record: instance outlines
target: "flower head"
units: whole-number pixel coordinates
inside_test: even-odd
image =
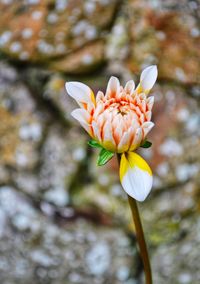
[[[150,169],[146,162],[137,154],[133,152],[144,143],[147,135],[154,125],[151,121],[152,109],[154,101],[154,97],[147,97],[148,93],[155,83],[157,76],[157,66],[150,66],[143,71],[140,78],[140,82],[136,89],[133,80],[128,81],[124,87],[120,86],[119,80],[115,77],[111,77],[108,83],[105,95],[100,91],[96,94],[96,99],[91,89],[83,83],[77,82],[66,82],[66,89],[68,94],[76,100],[80,107],[72,112],[72,116],[79,121],[82,126],[88,133],[98,144],[103,150],[109,152],[122,154],[120,165],[120,180],[125,191],[134,198],[141,201],[145,199],[149,192],[152,186],[152,174]]]

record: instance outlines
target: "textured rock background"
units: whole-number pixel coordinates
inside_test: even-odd
[[[84,81],[96,91],[100,88],[105,90],[107,80],[111,74],[119,77],[122,83],[131,78],[137,81],[141,69],[150,64],[157,64],[159,69],[159,79],[152,92],[155,97],[154,118],[156,125],[149,139],[153,141],[152,149],[142,150],[142,155],[148,160],[154,170],[154,189],[146,202],[141,204],[140,208],[151,256],[155,284],[200,284],[199,266],[200,260],[199,210],[200,206],[200,46],[200,2],[181,0],[131,0],[127,1],[87,0],[0,0],[0,184],[0,284],[44,284],[74,284],[135,284],[143,283],[142,265],[137,252],[133,227],[126,197],[118,182],[117,163],[114,159],[104,168],[96,168],[97,152],[87,148],[88,137],[70,116],[70,112],[75,106],[74,102],[67,97],[64,90],[64,81],[74,79]]]

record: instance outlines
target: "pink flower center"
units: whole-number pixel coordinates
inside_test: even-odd
[[[128,140],[127,142],[129,148],[136,139],[138,139],[137,143],[140,143],[145,137],[145,133],[143,129],[143,124],[148,121],[150,121],[151,112],[149,109],[146,95],[142,94],[137,94],[131,95],[125,92],[125,90],[121,90],[120,94],[111,97],[107,95],[98,100],[95,109],[92,110],[91,114],[91,118],[90,122],[92,126],[91,130],[94,136],[104,143],[106,141],[110,139],[112,140],[112,144],[116,146],[113,147],[120,147],[120,142],[128,136]],[[141,129],[139,138],[136,137],[139,128]],[[98,133],[98,134],[94,132],[95,124]]]

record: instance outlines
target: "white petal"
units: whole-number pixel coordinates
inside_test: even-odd
[[[111,126],[111,124],[109,120],[105,123],[103,130],[103,136],[102,138],[104,147],[109,150],[112,151],[114,151],[116,147],[116,145],[115,141],[113,137]]]
[[[98,92],[96,96],[96,101],[97,103],[102,100],[104,99],[104,95],[103,92],[99,91]]]
[[[129,150],[129,151],[133,151],[138,148],[141,142],[143,137],[142,136],[143,132],[142,134],[142,129],[139,127],[136,131],[134,138],[132,142],[132,144]]]
[[[138,201],[144,201],[148,195],[152,187],[153,177],[152,179],[152,174],[151,170],[145,160],[137,154],[132,152],[131,154],[130,151],[127,155],[123,154],[121,158],[120,165],[120,180],[122,184],[122,186],[126,193]]]
[[[128,132],[125,132],[122,137],[119,144],[118,145],[117,149],[118,153],[121,153],[127,151],[129,147],[129,144],[130,136]]]
[[[113,127],[114,135],[116,139],[115,141],[117,146],[118,143],[119,145],[122,135],[122,128],[121,121],[118,115],[116,115],[116,117],[115,115],[112,123]]]
[[[151,96],[147,98],[147,102],[148,108],[151,112],[154,102],[154,96]]]
[[[122,184],[123,187],[127,194],[136,199],[136,200],[141,202],[145,200],[149,193],[152,187],[152,183],[153,179],[151,175],[137,167],[133,168],[135,169],[129,169],[123,179]]]
[[[76,109],[72,111],[71,115],[77,120],[78,120],[82,127],[91,135],[91,131],[90,126],[88,122],[90,118],[90,116],[88,112],[86,110],[82,109]]]
[[[139,100],[145,100],[146,98],[146,97],[145,93],[141,93],[137,96],[141,99]]]
[[[148,91],[152,88],[156,81],[158,73],[157,66],[155,65],[151,65],[153,66],[150,66],[144,69],[142,73],[141,72],[140,82],[141,86],[144,91]]]
[[[125,91],[131,95],[132,95],[135,89],[135,84],[133,80],[131,80],[127,82],[125,86]]]
[[[80,121],[84,121],[84,122],[88,123],[88,122],[90,118],[90,116],[88,112],[84,109],[76,109],[72,111],[71,114],[74,118],[80,122]]]
[[[150,122],[147,122],[143,123],[142,127],[144,132],[144,137],[148,134],[153,127],[154,125],[154,123],[149,121]]]
[[[117,77],[112,76],[109,81],[107,86],[106,95],[108,97],[114,97],[118,94],[120,93],[120,83]]]
[[[144,114],[142,112],[139,119],[141,123],[144,123]]]
[[[114,130],[116,134],[119,138],[122,137],[122,129],[121,125],[118,125]]]
[[[93,118],[96,119],[97,119],[99,115],[103,112],[104,108],[104,105],[102,101],[99,101],[97,104],[97,105],[94,112]]]
[[[65,86],[68,94],[77,101],[77,102],[81,107],[82,105],[82,103],[91,104],[95,103],[92,101],[94,100],[93,97],[94,96],[92,90],[86,85],[80,82],[66,82]]]
[[[142,111],[145,112],[146,110],[146,101],[144,100],[142,100],[141,105]]]
[[[150,121],[152,116],[152,112],[151,111],[147,111],[145,114],[147,121]]]
[[[102,142],[101,136],[100,133],[100,129],[95,121],[93,121],[92,124],[92,126],[95,138],[100,142]]]

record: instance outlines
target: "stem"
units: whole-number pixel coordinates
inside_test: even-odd
[[[142,257],[143,266],[145,274],[146,284],[153,284],[152,279],[152,275],[150,262],[147,248],[146,244],[143,230],[139,212],[136,200],[130,196],[128,195],[129,204],[131,209],[133,220],[135,225],[136,233],[136,237],[139,245],[140,253],[141,259]],[[119,153],[117,156],[119,164],[120,164],[120,160],[121,158]]]
[[[132,212],[132,216],[134,221],[136,231],[136,235],[140,250],[140,254],[142,259],[145,275],[146,280],[146,284],[152,284],[152,276],[150,262],[148,254],[148,252],[146,244],[143,230],[142,225],[136,200],[129,196],[128,197],[128,198],[130,206]]]

